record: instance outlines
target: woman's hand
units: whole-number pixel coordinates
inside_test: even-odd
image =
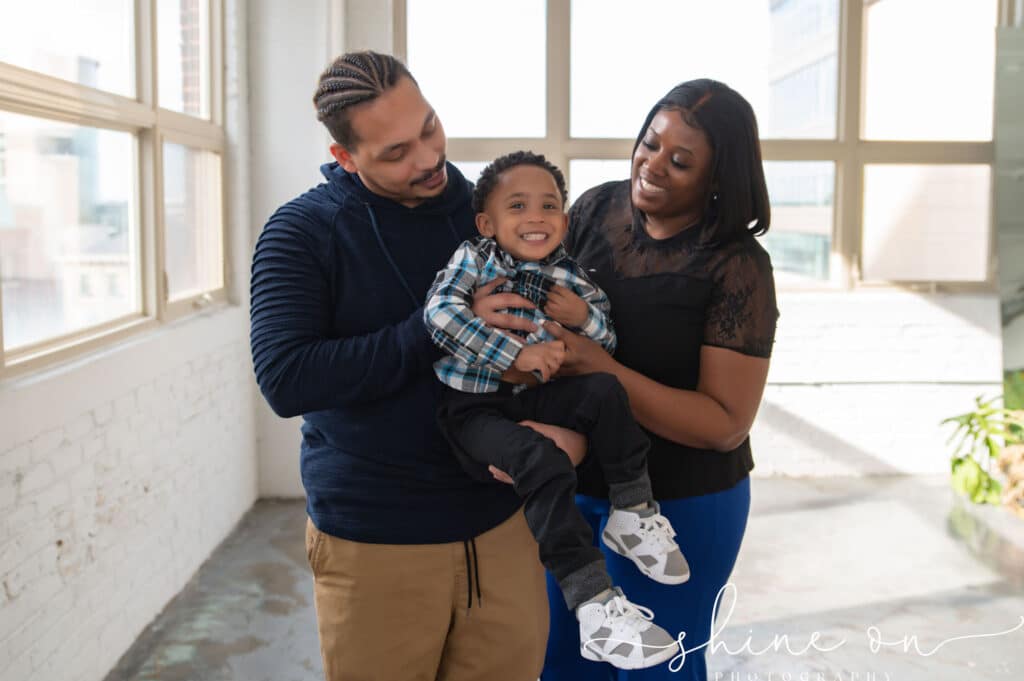
[[[584,336],[572,332],[556,323],[548,321],[544,325],[546,330],[553,336],[565,344],[566,352],[558,374],[565,375],[577,375],[598,372],[606,372],[611,370],[614,365],[615,361],[600,344]]]
[[[547,294],[547,303],[543,311],[547,316],[564,325],[577,328],[582,327],[587,321],[589,314],[589,307],[586,301],[572,291],[560,285],[555,285]]]
[[[575,468],[583,461],[586,453],[587,441],[584,436],[574,431],[557,426],[526,420],[518,424],[531,428],[554,441],[555,445],[569,457]],[[509,484],[513,483],[512,478],[506,473],[493,466],[489,466],[489,470],[496,480]]]
[[[525,297],[512,293],[491,294],[496,288],[508,280],[502,276],[477,289],[474,293],[472,311],[475,316],[481,319],[491,327],[503,330],[520,330],[528,332],[533,332],[537,330],[537,326],[529,320],[500,310],[515,308],[535,309],[535,305]]]

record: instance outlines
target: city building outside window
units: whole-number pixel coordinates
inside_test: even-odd
[[[0,335],[0,375],[13,374],[86,351],[225,299],[222,159],[225,145],[219,65],[223,63],[222,4],[219,0],[63,0],[37,4],[0,0],[0,14],[18,19],[0,23]]]
[[[627,178],[633,141],[649,107],[675,83],[706,76],[725,82],[748,98],[757,113],[773,210],[771,230],[761,241],[771,253],[779,288],[836,290],[881,285],[994,291],[991,257],[992,111],[997,0],[729,0],[704,3],[669,0],[525,0],[510,14],[501,0],[397,0],[395,44],[444,121],[449,138],[449,156],[474,180],[484,162],[519,147],[543,153],[568,172],[570,198],[601,181]],[[495,48],[488,40],[497,32],[527,39],[514,50]],[[460,63],[460,79],[453,79],[448,64]],[[474,19],[452,24],[447,18],[458,15]]]

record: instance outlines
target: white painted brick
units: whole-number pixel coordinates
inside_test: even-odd
[[[26,443],[18,446],[12,447],[0,454],[0,472],[11,472],[23,469],[27,467],[30,461],[30,448]]]
[[[89,463],[93,461],[97,455],[101,452],[105,445],[106,440],[104,434],[94,434],[84,439],[81,443],[82,456],[85,463]]]
[[[129,393],[119,397],[113,401],[115,418],[120,419],[127,419],[136,411],[136,399],[134,393]]]
[[[96,477],[95,467],[86,460],[86,465],[84,465],[73,473],[70,479],[70,483],[73,490],[80,496],[87,494],[91,496],[94,490]]]
[[[103,399],[88,409],[85,421],[78,417],[48,424],[39,434],[25,433],[21,443],[0,439],[0,478],[21,494],[11,499],[0,495],[0,527],[8,540],[0,546],[0,580],[7,576],[15,598],[0,597],[0,655],[16,630],[20,648],[26,640],[29,652],[18,656],[18,681],[37,678],[51,681],[55,672],[63,680],[100,681],[145,624],[182,587],[252,501],[252,484],[238,492],[239,480],[253,481],[256,463],[253,451],[253,386],[248,365],[218,359],[219,353],[246,354],[243,332],[236,341],[215,350],[202,352],[178,365],[169,365],[115,400]],[[177,413],[187,394],[191,400],[187,421],[180,420]],[[40,633],[23,628],[33,614],[42,621]]]
[[[52,464],[48,461],[42,461],[32,466],[26,470],[24,474],[16,476],[16,480],[20,496],[25,496],[52,483],[55,477]]]
[[[38,517],[47,518],[56,513],[59,509],[69,506],[72,498],[70,484],[66,482],[59,482],[35,493],[32,498],[35,504]]]
[[[25,653],[15,658],[7,669],[3,671],[3,680],[19,681],[25,679],[29,679],[32,673],[31,660],[27,650]]]
[[[49,455],[48,460],[52,467],[57,478],[63,478],[69,476],[72,472],[80,467],[82,463],[82,451],[81,446],[77,443],[69,443],[63,445],[57,450]]]
[[[0,512],[4,512],[13,507],[18,495],[18,491],[15,480],[15,474],[11,472],[0,473]]]
[[[32,554],[44,545],[49,539],[44,529],[45,520],[38,518],[35,504],[18,504],[13,511],[6,518],[6,536],[18,542],[20,549],[20,556],[19,561]]]
[[[18,564],[24,560],[24,551],[20,543],[15,538],[8,538],[0,546],[0,578],[9,571],[15,568]],[[7,598],[0,583],[0,602],[5,602]]]
[[[105,402],[93,407],[92,414],[94,425],[99,426],[103,426],[110,422],[114,414],[113,402]]]
[[[45,459],[50,453],[58,448],[65,439],[63,429],[61,428],[54,428],[36,436],[32,441],[31,446],[31,457],[33,461],[39,461]]]
[[[136,390],[136,397],[138,404],[139,410],[149,410],[153,408],[158,401],[155,383],[147,383],[139,386]]]
[[[47,618],[43,616],[42,611],[36,611],[15,631],[6,639],[10,652],[13,657],[17,657],[28,651],[33,643],[37,641],[46,630]]]
[[[65,426],[64,430],[65,438],[71,441],[79,441],[94,430],[94,422],[92,412],[87,412],[77,417]]]

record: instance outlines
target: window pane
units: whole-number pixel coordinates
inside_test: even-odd
[[[864,134],[867,139],[934,140],[991,140],[992,134],[996,0],[885,0],[869,4],[865,16],[866,43],[865,76]]]
[[[771,256],[777,282],[781,285],[819,284],[829,279],[829,259],[831,250],[833,219],[833,198],[835,182],[835,168],[832,162],[766,162],[764,166],[772,210],[770,231],[760,239]]]
[[[454,165],[462,172],[466,179],[475,184],[484,168],[488,165],[489,162],[481,161],[453,161]]]
[[[164,175],[164,199],[165,265],[168,282],[168,299],[172,301],[221,288],[223,284],[222,225],[221,194],[221,170],[220,155],[211,152],[194,149],[177,144],[165,143],[163,153]]]
[[[7,350],[64,335],[139,311],[139,267],[135,202],[135,142],[131,134],[0,112],[0,267],[4,345]]]
[[[591,160],[570,160],[569,167],[568,188],[570,205],[575,202],[577,198],[590,188],[608,181],[629,179],[630,173],[630,161],[625,159],[609,160]]]
[[[408,64],[424,95],[437,111],[449,137],[544,137],[546,128],[546,3],[542,0],[520,0],[512,7],[505,0],[407,0],[407,44]]]
[[[67,80],[134,98],[134,17],[132,0],[50,0],[46,2],[26,2],[22,0],[0,0],[0,61]]]
[[[862,265],[864,279],[894,281],[981,281],[986,279],[990,234],[990,198],[991,168],[986,165],[952,165],[930,166],[896,165],[867,165],[865,170],[863,246]]]
[[[717,2],[680,2],[676,0],[637,0],[626,3],[615,0],[588,0],[572,2],[571,34],[571,133],[574,137],[635,138],[649,108],[674,85],[690,79],[708,77],[723,81],[742,94],[755,107],[762,137],[835,138],[839,0],[721,0]]]
[[[157,3],[158,21],[158,65],[159,103],[161,107],[205,118],[210,116],[210,70],[209,0],[161,0]]]

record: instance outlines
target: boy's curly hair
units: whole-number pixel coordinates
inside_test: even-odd
[[[554,178],[564,206],[568,198],[564,176],[562,172],[542,155],[527,151],[517,151],[505,155],[498,158],[485,167],[476,183],[472,200],[472,209],[477,213],[482,212],[486,201],[496,186],[498,179],[503,172],[511,168],[522,165],[535,165],[548,171]]]

